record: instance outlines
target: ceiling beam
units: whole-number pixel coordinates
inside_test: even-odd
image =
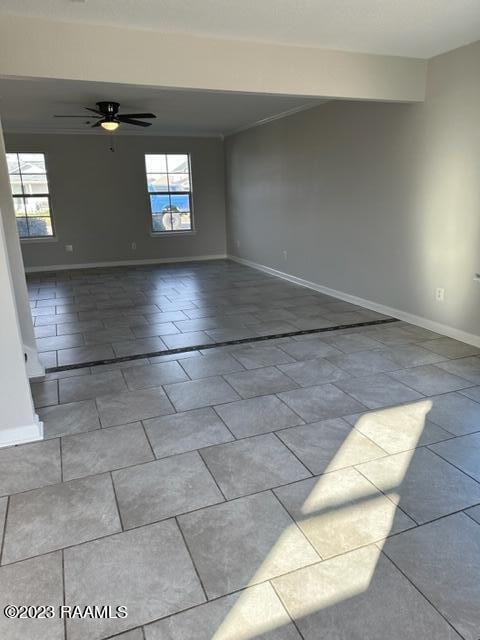
[[[37,18],[3,15],[0,24],[0,76],[9,77],[49,78],[111,82],[162,87],[309,96],[328,98],[413,102],[424,100],[427,61],[418,59],[354,53],[263,43],[206,38],[187,35],[98,25],[63,23]]]

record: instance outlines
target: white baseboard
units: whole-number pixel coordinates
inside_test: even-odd
[[[34,422],[31,424],[4,430],[0,430],[0,448],[43,440],[43,423],[39,420],[37,415],[35,414]]]
[[[480,348],[480,336],[466,332],[444,324],[369,300],[362,298],[315,283],[280,271],[264,265],[242,258],[232,255],[228,255],[228,259],[283,279],[296,284],[359,306],[361,306],[386,315],[394,317],[411,324],[416,325],[421,327]]]
[[[27,377],[31,380],[44,377],[45,375],[45,369],[40,361],[38,356],[38,352],[34,349],[24,344],[23,346],[24,352],[27,356],[26,365]]]
[[[171,263],[189,262],[213,260],[224,259],[228,258],[226,254],[214,254],[210,255],[205,255],[185,257],[163,258],[154,258],[134,260],[111,261],[71,264],[67,264],[43,266],[35,266],[25,267],[25,273],[31,273],[69,270],[107,267],[128,266],[156,264]]]

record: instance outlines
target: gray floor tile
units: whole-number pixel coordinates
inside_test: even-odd
[[[306,640],[318,640],[319,637],[345,639],[355,638],[373,640],[416,640],[429,637],[438,640],[461,640],[429,603],[390,562],[373,547],[369,546],[275,579],[272,584]]]
[[[480,386],[476,386],[461,390],[460,393],[479,403],[480,403]]]
[[[83,603],[121,603],[128,607],[128,618],[112,620],[70,620],[67,624],[68,640],[95,640],[121,632],[204,602],[205,598],[180,532],[174,521],[170,520],[90,542],[64,551],[66,604]]]
[[[285,344],[281,348],[297,360],[303,361],[304,360],[328,357],[336,355],[341,355],[342,352],[338,349],[319,338],[313,338],[305,341],[298,341]]]
[[[97,361],[114,358],[115,355],[110,344],[103,344],[101,345],[96,345],[72,348],[73,349],[64,349],[58,352],[58,366]]]
[[[192,452],[117,471],[112,474],[123,524],[125,528],[136,527],[220,502],[224,499],[201,458],[197,452]]]
[[[246,369],[252,369],[264,367],[295,362],[293,358],[277,347],[269,345],[262,345],[261,343],[254,346],[244,348],[234,352],[234,355]]]
[[[79,376],[62,379],[59,382],[60,402],[66,403],[90,399],[92,399],[98,396],[126,391],[127,387],[120,371],[116,370],[112,371],[106,371],[99,373],[93,373],[87,376]]]
[[[4,542],[3,563],[9,563],[117,532],[120,526],[111,479],[108,475],[101,475],[46,487],[11,496]]]
[[[98,320],[87,320],[83,321],[77,321],[77,322],[61,324],[57,325],[57,335],[65,335],[79,333],[85,333],[83,332],[104,328],[102,321]]]
[[[415,526],[415,522],[398,509],[393,501],[383,495],[355,469],[351,468],[329,473],[319,478],[310,478],[275,490],[275,493],[297,523],[322,558],[328,558],[383,539],[390,535]]]
[[[97,404],[98,410],[103,427],[113,426],[173,413],[174,409],[162,388],[156,388],[126,392],[122,393],[102,396],[97,399]]]
[[[458,437],[450,440],[431,445],[430,448],[449,462],[456,466],[480,482],[480,433]]]
[[[97,409],[93,400],[84,400],[86,401],[76,402],[43,408],[38,411],[39,417],[44,423],[44,432],[45,438],[48,438],[96,429],[100,427]]]
[[[52,337],[57,335],[57,330],[56,325],[46,325],[42,326],[34,327],[34,334],[36,338]]]
[[[272,434],[266,434],[234,442],[203,449],[201,454],[220,487],[228,499],[260,491],[310,476],[306,469],[284,445]]]
[[[181,364],[191,379],[198,379],[218,375],[226,374],[245,370],[237,360],[227,353],[213,353],[207,355],[187,359]]]
[[[480,524],[480,505],[479,505],[466,510],[465,511],[466,515],[467,514],[474,520],[479,524]]]
[[[452,438],[452,434],[427,419],[430,408],[430,400],[419,400],[421,401],[395,407],[391,407],[352,416],[346,416],[344,419],[355,428],[390,454],[398,453],[424,445]]]
[[[449,358],[459,358],[476,355],[480,354],[480,349],[468,344],[447,337],[443,337],[438,339],[428,341],[420,343],[420,346],[430,350],[439,355]]]
[[[64,437],[62,443],[63,477],[65,481],[150,461],[154,458],[142,427],[138,422],[123,426],[115,427]]]
[[[301,386],[305,387],[324,384],[348,377],[350,375],[333,364],[326,359],[322,358],[318,358],[292,364],[280,365],[278,368]]]
[[[279,394],[280,398],[307,422],[312,422],[328,418],[339,417],[364,410],[365,406],[331,384],[324,385],[295,390]]]
[[[316,475],[375,459],[386,455],[384,451],[366,437],[354,429],[343,420],[339,419],[332,419],[279,431],[277,435],[294,453],[312,473]]]
[[[341,369],[354,376],[366,376],[393,370],[398,368],[398,365],[384,352],[380,350],[372,350],[370,351],[358,351],[338,356],[329,357],[330,362]]]
[[[423,523],[474,505],[480,502],[480,485],[424,447],[411,451],[397,454],[362,464],[357,467],[363,475],[385,493],[399,496],[399,506],[418,523]]]
[[[0,637],[4,640],[64,640],[64,623],[57,614],[53,619],[9,619],[3,614],[4,606],[13,604],[18,605],[27,604],[38,605],[42,604],[58,606],[63,603],[63,590],[62,559],[60,551],[0,568],[0,605],[2,613],[0,617]]]
[[[246,586],[261,582],[316,561],[319,557],[275,497],[269,491],[211,507],[179,517],[179,522],[209,598],[221,596]]]
[[[327,336],[323,339],[329,344],[332,345],[344,353],[351,353],[364,351],[381,348],[383,345],[374,339],[367,336],[354,333],[348,333],[350,334],[339,335],[331,337]]]
[[[7,506],[8,498],[6,497],[2,497],[4,498],[0,498],[0,536],[3,540],[3,537],[5,522]]]
[[[444,395],[436,396],[428,399],[432,403],[431,408],[428,414],[428,418],[448,431],[456,435],[464,435],[480,430],[480,404],[474,401],[462,394],[456,393],[450,393]]]
[[[138,355],[157,352],[165,350],[166,346],[161,338],[155,336],[155,337],[140,338],[133,340],[118,342],[113,342],[113,348],[116,357],[123,357],[133,355]]]
[[[298,385],[291,379],[283,373],[274,367],[268,367],[227,375],[224,377],[234,389],[244,398],[248,398],[263,395],[267,395],[295,389]]]
[[[400,369],[438,363],[446,359],[444,357],[434,353],[430,350],[425,349],[415,344],[403,344],[391,348],[385,349],[385,353],[389,355],[397,364],[397,368]]]
[[[341,380],[335,383],[339,388],[355,398],[368,408],[373,409],[385,406],[414,401],[423,397],[422,395],[384,374],[380,374],[373,376],[368,376],[360,378],[350,378],[346,380]]]
[[[265,583],[248,588],[238,594],[229,595],[145,627],[145,640],[185,640],[189,639],[202,640],[235,640],[260,638],[264,640],[302,640],[280,601],[269,583]]]
[[[434,365],[423,366],[400,370],[389,373],[390,376],[419,392],[425,395],[432,395],[455,391],[472,385],[471,382],[449,373]]]
[[[42,352],[38,354],[39,359],[42,365],[46,369],[58,366],[57,365],[57,351],[52,351],[50,352]]]
[[[440,363],[438,366],[450,373],[461,377],[471,381],[476,385],[480,384],[480,357],[468,357]]]
[[[33,401],[36,408],[41,408],[58,404],[58,388],[56,380],[47,380],[45,381],[31,383],[31,389]]]
[[[152,419],[143,422],[156,457],[160,458],[230,441],[234,438],[222,421],[210,407]]]
[[[177,411],[189,411],[187,410],[238,400],[240,396],[220,377],[217,376],[198,380],[167,385],[165,389]]]
[[[132,390],[154,387],[166,384],[184,381],[189,379],[180,365],[175,361],[160,363],[128,368],[124,370],[124,376],[128,386]]]
[[[7,495],[61,482],[60,446],[58,440],[47,441],[0,449],[0,495]]]
[[[181,333],[182,334],[164,336],[164,341],[168,348],[169,349],[187,347],[212,343],[213,341],[204,331],[197,331],[199,332]]]
[[[49,337],[39,338],[35,341],[39,352],[42,352],[69,348],[81,346],[85,343],[82,334],[73,334],[71,335],[64,335]]]
[[[132,340],[136,337],[128,326],[122,327],[113,327],[94,330],[85,332],[84,335],[86,345],[92,345],[110,343],[108,344],[124,341]]]
[[[450,622],[466,640],[477,640],[480,626],[480,609],[478,605],[480,598],[480,531],[479,525],[463,514],[456,514],[404,533],[389,540],[384,549],[386,553],[417,587]]]
[[[179,334],[180,332],[178,328],[174,324],[170,322],[163,322],[165,323],[153,324],[148,324],[141,326],[136,327],[132,327],[132,332],[136,338],[140,338],[154,336],[159,336]]]
[[[261,396],[214,407],[222,419],[237,438],[261,434],[301,424],[304,422],[291,409],[276,397],[277,396]]]
[[[117,635],[111,637],[111,640],[144,640],[143,632],[141,628],[136,628],[136,629]]]

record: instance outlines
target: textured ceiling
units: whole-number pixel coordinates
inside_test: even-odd
[[[217,37],[281,43],[332,49],[427,58],[480,39],[480,0],[83,0],[0,0],[0,11],[21,15],[39,16],[55,20],[124,26]]]
[[[83,110],[83,106],[94,107],[97,101],[110,100],[121,102],[120,112],[154,112],[157,117],[147,129],[122,124],[119,133],[126,134],[133,133],[147,135],[222,135],[280,115],[315,106],[321,102],[317,99],[223,92],[162,89],[119,84],[54,80],[0,79],[0,111],[3,128],[7,131],[50,132],[63,133],[92,132],[87,123],[89,119],[88,112]],[[81,114],[85,112],[85,119],[54,118],[52,114]],[[96,128],[93,132],[102,135],[102,131]]]

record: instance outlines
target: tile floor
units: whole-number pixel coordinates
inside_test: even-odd
[[[228,261],[218,261],[172,265],[66,271],[28,275],[28,284],[38,346],[44,366],[51,367],[102,360],[230,340],[380,319],[380,314],[345,303]],[[265,347],[264,353],[245,365],[247,369],[279,364],[277,353]],[[283,363],[293,362],[291,357],[282,353]]]
[[[306,640],[356,638],[363,640],[478,640],[480,633],[480,350],[401,322],[392,324],[209,350],[53,374],[32,385],[36,406],[45,426],[46,441],[0,450],[0,604],[91,604],[129,607],[127,619],[10,620],[0,615],[1,640],[247,640]],[[259,324],[295,323],[307,309],[327,308],[326,318],[365,313],[347,303],[322,300],[307,290],[276,297],[285,285],[268,278],[268,309],[258,310],[264,276],[228,263],[152,269],[150,281],[198,282],[194,297],[180,310],[164,291],[155,324],[183,322],[175,336],[206,330],[191,321],[209,318],[206,300],[235,299],[225,285],[234,274],[239,289],[236,315],[257,314]],[[83,317],[65,300],[58,315],[77,315],[68,322],[89,332],[96,321],[106,336],[109,318]],[[95,273],[72,276],[63,285],[97,290]],[[99,300],[105,293],[105,277],[122,292],[122,278],[99,272]],[[141,294],[136,307],[145,322],[155,302]],[[144,279],[124,272],[131,293]],[[114,312],[114,320],[135,317]],[[219,294],[208,291],[219,284]]]

